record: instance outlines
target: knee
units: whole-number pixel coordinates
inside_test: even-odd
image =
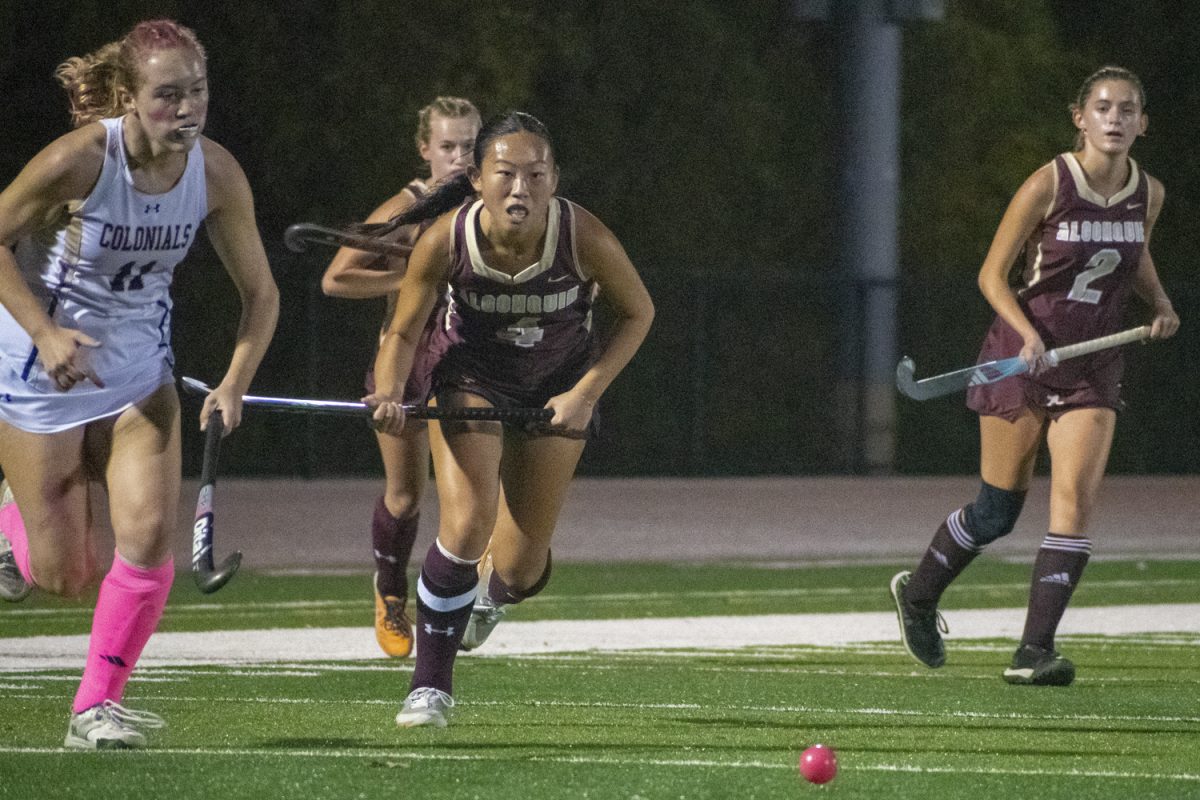
[[[116,550],[130,563],[140,565],[154,565],[162,563],[171,553],[171,531],[165,519],[158,515],[150,515],[146,519],[140,520],[135,524],[121,524],[116,532]]]
[[[407,487],[388,485],[384,494],[384,505],[391,516],[398,519],[410,517],[419,512],[420,508],[420,494]]]
[[[1012,531],[1021,512],[1025,500],[1026,492],[1000,489],[983,481],[977,499],[965,508],[966,524],[977,545],[984,546],[1006,535]]]

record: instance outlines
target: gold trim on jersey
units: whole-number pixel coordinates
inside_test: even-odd
[[[1074,153],[1066,153],[1063,159],[1072,175],[1077,193],[1082,199],[1104,208],[1111,207],[1131,196],[1138,189],[1140,178],[1140,172],[1136,163],[1133,159],[1129,157],[1130,171],[1130,176],[1125,186],[1110,198],[1105,198],[1090,187],[1085,174]]]
[[[473,270],[477,274],[497,282],[511,285],[528,281],[549,270],[553,264],[558,242],[561,211],[558,197],[553,197],[550,202],[544,246],[540,260],[513,275],[489,267],[483,260],[477,240],[475,222],[480,211],[483,207],[483,200],[477,200],[468,210],[464,226],[466,243]]]

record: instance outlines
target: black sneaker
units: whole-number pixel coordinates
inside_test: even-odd
[[[945,650],[941,633],[948,633],[948,628],[943,618],[936,608],[925,612],[908,603],[903,596],[903,590],[911,577],[911,571],[902,571],[891,578],[890,591],[895,604],[900,628],[902,644],[910,655],[925,666],[936,668],[943,666],[945,662]]]
[[[1063,657],[1056,651],[1033,645],[1026,644],[1019,647],[1013,656],[1012,665],[1004,671],[1003,677],[1006,682],[1017,685],[1033,685],[1066,686],[1073,682],[1075,675],[1075,667],[1071,661]]]

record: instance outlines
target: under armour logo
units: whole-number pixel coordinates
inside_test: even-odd
[[[1043,576],[1038,582],[1058,585],[1069,588],[1071,584],[1069,573],[1064,572],[1059,572]]]
[[[101,655],[100,658],[109,663],[115,666],[123,668],[127,666],[121,657],[114,655]]]
[[[1052,394],[1047,396],[1044,404],[1046,407],[1059,406],[1063,406],[1065,403],[1058,394]]]
[[[445,629],[440,629],[434,628],[432,624],[426,623],[424,627],[427,635],[441,634],[451,638],[455,633],[455,629],[452,625]]]
[[[396,557],[385,554],[375,549],[373,551],[375,559],[383,559],[393,564],[398,563],[398,559]]]
[[[156,203],[154,204],[146,204],[145,208],[144,213],[148,214],[152,211],[157,214],[160,210],[160,204]]]

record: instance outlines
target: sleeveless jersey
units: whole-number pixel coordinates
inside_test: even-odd
[[[86,352],[91,367],[106,384],[104,390],[85,380],[66,392],[59,392],[43,369],[30,338],[6,310],[0,307],[0,418],[30,432],[54,432],[117,413],[172,379],[173,356],[170,345],[172,302],[169,293],[175,267],[184,258],[207,212],[207,192],[203,152],[198,143],[188,152],[186,168],[175,186],[163,194],[145,194],[134,188],[123,140],[123,117],[101,120],[106,130],[105,158],[98,180],[87,198],[69,203],[58,221],[20,240],[14,251],[23,278],[57,325],[82,331],[102,343]]]
[[[1107,200],[1089,188],[1084,173],[1073,154],[1063,154],[1054,159],[1057,182],[1055,197],[1050,212],[1034,232],[1026,249],[1027,261],[1018,298],[1050,348],[1112,333],[1119,329],[1145,242],[1145,227],[1149,202],[1149,182],[1133,160],[1129,159],[1130,175],[1125,187]]]
[[[1054,199],[1045,217],[1029,237],[1018,302],[1048,349],[1118,332],[1133,288],[1133,281],[1145,244],[1145,231],[1149,202],[1149,179],[1131,158],[1127,185],[1107,200],[1088,187],[1085,174],[1072,153],[1058,155],[1054,162],[1056,185]],[[968,405],[979,412],[1014,419],[1022,407],[1037,406],[1055,415],[1074,407],[1120,407],[1119,384],[1123,369],[1122,350],[1115,348],[1067,361],[1037,376],[1026,376],[968,390]],[[1020,335],[997,316],[985,339],[979,362],[1016,355],[1023,345]]]
[[[385,299],[385,311],[381,326],[380,337],[381,341],[394,315],[398,300],[398,293],[389,293]],[[409,182],[401,191],[408,191],[417,202],[427,193],[427,185],[422,179],[416,178]],[[411,247],[432,221],[432,219],[417,226],[408,226],[412,229],[398,239]],[[371,268],[383,271],[388,270],[389,257],[381,255],[372,262]]]
[[[403,391],[403,403],[422,404],[427,402],[432,393],[432,376],[433,370],[441,356],[441,352],[431,340],[440,324],[445,305],[440,297],[432,311],[420,338],[414,362]],[[364,380],[364,388],[369,395],[376,391],[374,371],[374,361],[387,330],[390,325],[398,303],[398,293],[390,293],[385,297],[386,306],[378,341]],[[415,245],[416,241],[437,219],[431,218],[411,227],[411,231],[401,238],[406,244]],[[424,180],[417,178],[409,182],[402,191],[408,191],[418,202],[427,193],[428,187]],[[382,256],[372,263],[382,270],[387,268],[388,259]],[[422,423],[414,419],[410,424],[415,426]]]
[[[438,382],[465,388],[476,385],[539,407],[551,396],[571,388],[591,361],[591,317],[597,286],[580,268],[575,245],[574,205],[564,199],[555,197],[550,206],[543,250],[539,260],[512,276],[488,266],[480,253],[478,219],[484,203],[476,201],[455,212],[450,248],[449,301],[444,323],[435,338],[445,344],[446,355],[438,369]]]

